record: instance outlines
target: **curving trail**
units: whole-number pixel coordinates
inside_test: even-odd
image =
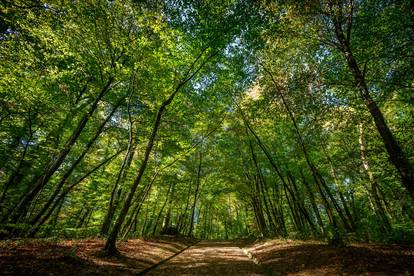
[[[238,245],[232,242],[214,241],[203,241],[190,247],[186,250],[148,272],[146,275],[167,275],[171,276],[176,275],[236,275],[240,276],[245,275],[265,275],[261,267],[257,265],[244,254],[243,250],[238,247]]]

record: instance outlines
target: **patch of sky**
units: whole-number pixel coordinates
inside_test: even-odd
[[[391,67],[387,72],[385,76],[386,80],[390,80],[394,78],[395,74],[395,72]]]
[[[37,144],[33,141],[30,141],[25,139],[21,139],[21,141],[22,145],[26,147],[27,146],[31,146]]]
[[[15,35],[19,34],[18,33],[17,31],[10,28],[7,28],[0,36],[0,41],[6,40],[8,36]]]
[[[242,47],[241,38],[236,36],[230,43],[228,43],[224,50],[224,53],[226,57],[230,58],[235,56],[235,51],[239,51]]]
[[[352,180],[350,178],[346,177],[344,178],[342,183],[346,186],[350,186],[352,184]]]
[[[381,89],[377,86],[379,85],[373,84],[372,83],[369,87],[369,90],[371,94],[379,96],[381,93]]]
[[[320,45],[319,48],[316,53],[315,56],[316,61],[319,63],[323,62],[325,59],[331,55],[331,51],[324,45]]]
[[[201,95],[203,91],[209,87],[211,85],[217,80],[217,76],[215,74],[212,74],[208,75],[204,75],[201,77],[192,82],[192,86],[195,92],[199,95]]]
[[[348,103],[346,99],[337,97],[333,91],[331,90],[326,90],[323,97],[323,103],[327,105],[334,106],[338,106],[336,107],[343,106],[348,106]]]
[[[108,123],[109,126],[116,127],[114,126],[120,127],[125,129],[129,129],[129,125],[128,122],[122,120],[122,114],[119,112],[114,112],[116,113],[112,115]]]

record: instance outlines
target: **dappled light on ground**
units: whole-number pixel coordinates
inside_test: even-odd
[[[0,274],[19,275],[30,275],[34,273],[57,275],[100,274],[123,275],[132,275],[149,267],[174,254],[187,246],[190,241],[183,240],[149,240],[135,239],[119,243],[120,256],[106,257],[102,255],[102,249],[105,241],[94,239],[92,240],[76,240],[64,241],[56,243],[52,242],[38,241],[25,242],[21,241],[11,242],[4,242],[0,244]]]
[[[239,248],[237,243],[226,241],[203,241],[191,247],[176,257],[150,272],[148,275],[263,275],[262,269],[258,266],[243,253],[242,249]]]
[[[414,248],[407,246],[381,246],[364,244],[352,245],[340,248],[333,247],[320,242],[300,242],[274,240],[255,244],[247,248],[252,257],[264,267],[266,271],[271,271],[277,275],[413,275],[414,271]]]
[[[77,240],[69,240],[56,242],[44,240],[27,240],[5,241],[0,242],[0,275],[150,275],[229,275],[243,276],[249,275],[414,275],[414,246],[355,244],[339,248],[330,246],[323,242],[313,241],[274,240],[260,241],[204,241],[198,242],[191,239],[162,237],[157,239],[134,239],[119,243],[120,255],[112,257],[104,256],[101,251],[105,242],[99,239]]]

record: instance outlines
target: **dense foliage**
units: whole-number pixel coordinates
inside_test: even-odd
[[[63,236],[76,237],[99,235],[107,238],[106,251],[114,252],[116,240],[127,237],[163,234],[179,234],[204,238],[229,238],[253,236],[272,236],[327,239],[337,245],[347,239],[388,242],[414,241],[414,93],[414,7],[410,1],[363,1],[341,0],[299,1],[55,1],[19,0],[0,4],[0,185],[1,237]]]

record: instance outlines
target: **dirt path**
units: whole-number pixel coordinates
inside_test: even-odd
[[[204,241],[194,244],[197,240],[172,237],[160,237],[152,239],[133,239],[118,243],[121,256],[106,257],[101,254],[105,241],[100,239],[52,241],[44,240],[30,240],[0,241],[0,275],[55,275],[59,276],[74,275],[136,275],[214,275],[233,276],[256,275],[296,275],[300,276],[327,275],[376,275],[392,276],[399,275],[414,275],[414,246],[398,245],[350,244],[346,247],[336,248],[319,241],[295,241],[280,239],[257,241],[238,241],[237,243],[229,241]],[[258,266],[249,258],[247,254],[259,264]]]
[[[203,241],[193,246],[192,246],[178,255],[147,273],[146,275],[231,275],[235,275],[239,276],[246,275],[264,275],[262,269],[251,260],[247,256],[238,246],[238,245],[232,242]]]

